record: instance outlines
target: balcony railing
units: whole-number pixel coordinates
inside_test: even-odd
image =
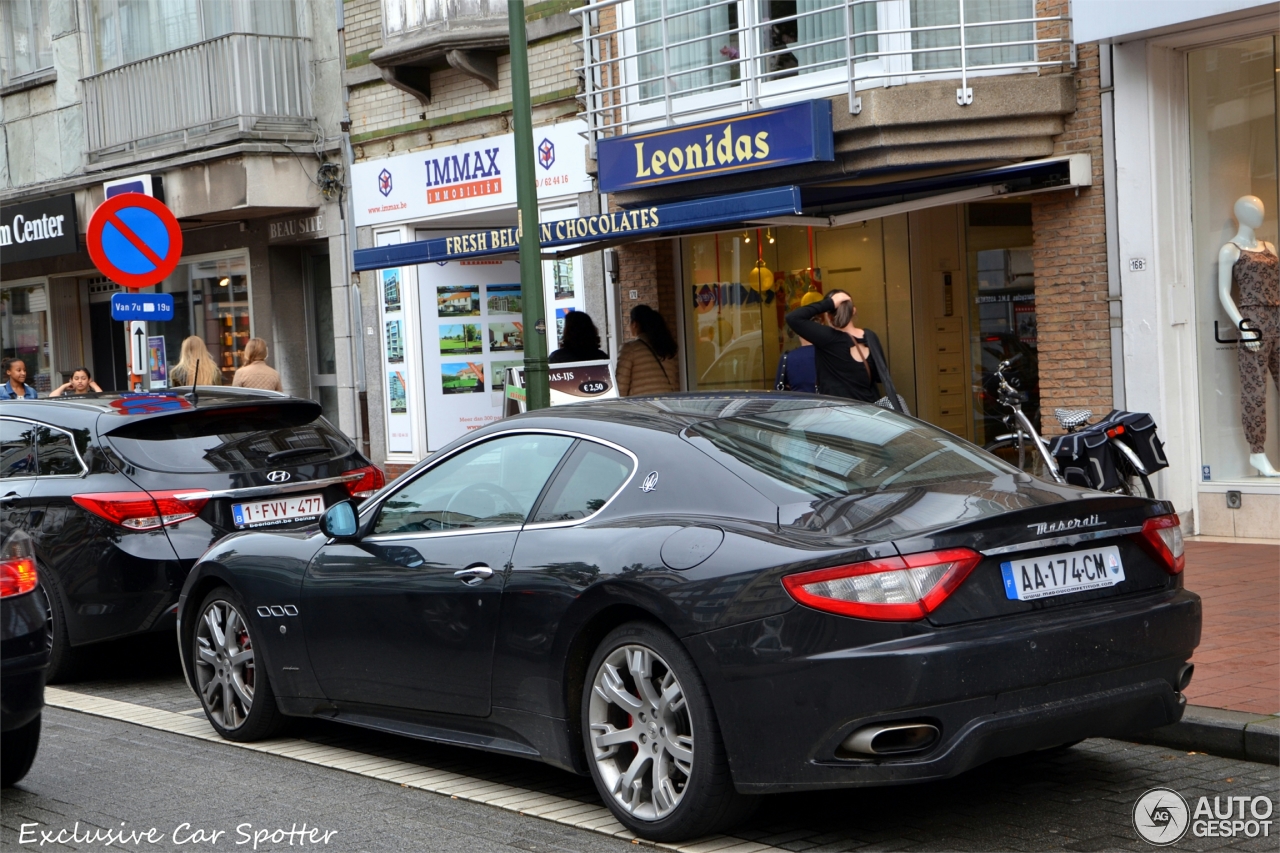
[[[931,79],[957,79],[956,100],[962,107],[974,101],[969,78],[995,74],[1034,73],[1041,67],[1075,65],[1075,49],[1066,15],[1045,14],[1046,0],[796,0],[787,4],[765,0],[597,0],[572,12],[581,18],[586,109],[592,145],[598,138],[819,97],[848,93],[850,113],[861,111],[857,90]]]
[[[197,148],[236,138],[281,138],[309,135],[313,123],[308,38],[233,33],[124,65],[84,79],[90,157],[95,160],[154,147]]]

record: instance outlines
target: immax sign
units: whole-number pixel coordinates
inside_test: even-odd
[[[0,208],[0,263],[13,263],[77,252],[77,231],[75,195],[69,194]]]
[[[388,224],[444,217],[458,213],[514,206],[516,202],[514,140],[512,133],[468,143],[431,148],[386,158],[355,163],[352,169],[354,217],[358,226]],[[537,151],[535,173],[538,197],[546,199],[592,191],[592,181],[586,170],[585,122],[576,120],[534,128],[534,143]]]

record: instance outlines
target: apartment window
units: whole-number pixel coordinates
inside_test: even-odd
[[[944,29],[916,31],[912,33],[912,49],[924,51],[913,55],[913,70],[926,71],[959,68],[961,64],[960,51],[943,49],[959,46],[961,1],[963,5],[965,30],[966,64],[971,67],[1035,62],[1035,45],[1006,43],[1035,40],[1034,23],[1007,23],[1027,20],[1035,17],[1034,0],[910,0],[911,24],[913,28],[942,27]],[[997,47],[981,47],[996,44],[1002,45]]]
[[[43,0],[5,0],[0,6],[0,28],[5,34],[2,47],[4,52],[0,66],[0,85],[6,85],[11,81],[53,66],[53,56],[49,15],[49,4]]]
[[[93,0],[91,7],[94,59],[97,70],[102,71],[234,32],[284,36],[299,35],[298,12],[294,0]]]
[[[680,94],[700,94],[730,85],[739,78],[738,0],[635,0],[636,30],[636,54],[640,81],[647,81],[641,85],[641,99],[647,101]],[[667,82],[665,90],[662,80],[665,73]]]

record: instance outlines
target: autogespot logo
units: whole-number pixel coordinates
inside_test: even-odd
[[[1229,796],[1199,797],[1193,812],[1181,795],[1167,788],[1155,788],[1145,793],[1134,805],[1133,826],[1142,838],[1153,845],[1166,846],[1178,841],[1189,832],[1195,838],[1269,837],[1275,803],[1267,796]]]
[[[1135,804],[1133,812],[1133,825],[1140,836],[1152,845],[1165,846],[1178,842],[1186,833],[1189,825],[1189,811],[1187,803],[1179,793],[1167,788],[1154,788],[1143,794]]]

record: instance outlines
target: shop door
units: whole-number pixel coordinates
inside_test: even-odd
[[[122,323],[111,318],[111,302],[95,301],[89,305],[91,346],[94,379],[105,392],[123,391],[128,389],[128,356],[125,349]]]
[[[333,294],[330,276],[330,256],[326,251],[304,254],[304,265],[309,318],[308,327],[310,362],[309,366],[312,397],[321,404],[324,416],[333,424],[339,424],[339,413],[336,370],[336,343],[334,334]]]

